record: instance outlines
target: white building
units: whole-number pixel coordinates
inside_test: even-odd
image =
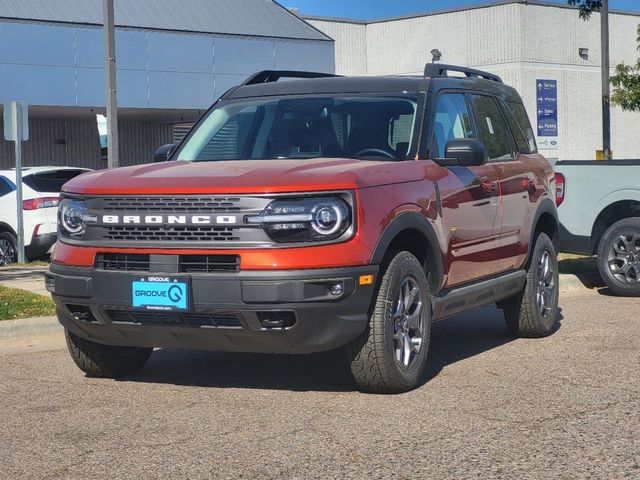
[[[537,117],[538,80],[557,80],[557,146],[551,145],[549,137],[538,137],[539,147],[551,148],[542,152],[550,158],[573,159],[594,159],[596,150],[602,148],[600,57],[600,17],[596,13],[588,23],[579,19],[577,10],[561,5],[529,0],[510,0],[465,9],[444,11],[368,22],[316,17],[304,17],[312,24],[335,40],[336,73],[348,75],[422,74],[426,62],[431,61],[431,49],[439,49],[442,54],[441,62],[475,67],[496,73],[521,93],[535,129]],[[640,15],[636,13],[614,12],[610,16],[611,67],[621,63],[634,64],[639,56],[636,39]],[[612,147],[616,158],[640,158],[640,113],[629,113],[613,107],[612,114]],[[579,56],[579,49],[589,49],[586,58]]]
[[[120,161],[122,165],[150,162],[157,146],[174,141],[174,124],[194,120],[227,90],[257,71],[268,69],[316,70],[330,73],[334,71],[334,41],[272,0],[116,0],[115,5],[118,103],[120,115]],[[96,113],[104,113],[105,87],[102,17],[102,0],[0,0],[0,102],[19,100],[30,104],[30,140],[25,145],[25,165],[66,165],[106,168],[106,162],[100,148],[96,118]],[[0,136],[0,169],[13,166],[13,145]]]

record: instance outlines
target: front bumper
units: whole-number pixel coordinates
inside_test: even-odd
[[[151,311],[132,308],[132,281],[148,276],[148,272],[112,271],[52,264],[44,280],[56,303],[58,319],[63,326],[82,338],[109,345],[266,353],[309,353],[330,350],[344,345],[358,336],[365,330],[375,285],[358,285],[360,275],[377,275],[379,267],[375,266],[313,270],[263,271],[241,271],[237,273],[199,273],[178,276],[189,278],[191,294],[189,311],[184,313]],[[340,282],[344,291],[341,296],[331,296],[329,286]],[[157,276],[172,276],[160,272]]]

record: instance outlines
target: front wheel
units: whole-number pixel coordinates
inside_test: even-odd
[[[600,274],[611,291],[620,296],[640,296],[640,218],[627,218],[614,223],[604,234],[599,244],[597,261]]]
[[[69,352],[76,365],[90,377],[115,378],[130,375],[138,371],[145,365],[153,350],[152,348],[125,347],[110,346],[84,339],[65,329],[65,336]]]
[[[537,238],[526,273],[526,285],[520,293],[500,304],[503,310],[507,326],[511,333],[516,337],[533,338],[545,337],[554,332],[557,327],[558,317],[559,283],[559,271],[556,251],[552,241],[545,233],[540,233]]]
[[[353,376],[361,390],[373,393],[400,393],[416,387],[425,369],[430,337],[431,322],[429,288],[423,268],[415,256],[408,252],[401,252],[394,255],[384,271],[366,331],[346,348]]]

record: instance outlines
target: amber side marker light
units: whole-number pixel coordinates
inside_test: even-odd
[[[373,284],[374,280],[374,275],[368,274],[370,275],[361,275],[359,278],[359,285],[369,285]]]

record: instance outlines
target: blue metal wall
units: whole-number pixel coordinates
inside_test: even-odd
[[[297,40],[224,36],[204,34],[176,33],[136,29],[117,29],[118,102],[120,107],[160,109],[205,109],[229,88],[238,83],[255,71],[265,69],[292,69],[334,72],[334,46],[332,41]],[[104,106],[103,41],[102,29],[88,26],[47,24],[43,23],[0,21],[0,101],[20,100],[32,105],[95,107]]]

